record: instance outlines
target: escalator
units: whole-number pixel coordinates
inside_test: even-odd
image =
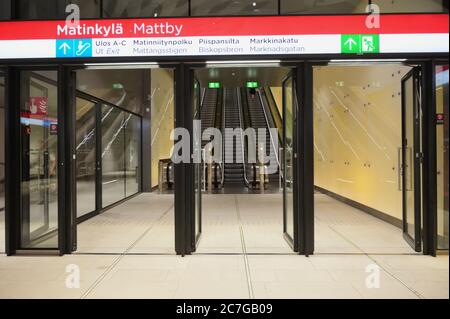
[[[247,104],[248,110],[249,124],[256,132],[256,145],[259,149],[260,145],[265,145],[265,166],[269,163],[276,163],[278,169],[273,173],[267,176],[269,184],[275,184],[279,182],[279,176],[280,168],[278,154],[278,149],[275,149],[275,143],[274,139],[278,139],[278,136],[272,136],[270,133],[269,128],[276,128],[268,103],[264,90],[246,89]],[[258,132],[260,128],[266,129],[265,140],[260,140]]]
[[[207,128],[221,128],[221,103],[220,103],[222,92],[220,89],[203,89],[201,93],[201,103],[200,110],[201,130],[202,134]],[[173,189],[174,180],[173,167],[173,162],[169,159],[161,159],[159,165],[160,165],[159,172],[159,187],[160,191]],[[221,171],[219,163],[215,163],[213,170],[212,183],[216,189],[222,184]],[[203,182],[207,183],[208,179],[206,166],[204,166]],[[202,151],[209,142],[209,141],[202,139],[201,144]]]
[[[244,163],[244,157],[243,138],[242,134],[238,134],[235,139],[234,135],[225,133],[225,129],[233,129],[242,128],[242,117],[240,104],[239,89],[227,88],[224,91],[224,128],[222,133],[224,140],[224,155],[225,160],[224,167],[224,187],[243,187],[247,186],[245,178]]]
[[[218,110],[218,105],[219,89],[205,89],[204,95],[201,107],[200,115],[201,123],[201,132],[204,132],[208,128],[216,127],[216,113]],[[205,146],[210,142],[206,140],[202,140],[201,145],[203,150]]]

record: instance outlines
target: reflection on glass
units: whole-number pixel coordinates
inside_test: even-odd
[[[436,66],[436,101],[437,123],[436,127],[437,145],[437,202],[438,230],[437,234],[438,240],[438,249],[445,250],[449,250],[449,67],[448,65]]]
[[[3,221],[4,215],[3,211],[4,209],[4,159],[5,161],[4,152],[4,122],[5,98],[5,78],[4,73],[0,70],[0,217],[0,225]]]
[[[202,169],[203,165],[202,161],[199,163],[194,163],[194,175],[195,203],[195,235],[199,236],[201,229],[201,208],[202,176]],[[195,120],[200,120],[201,109],[200,100],[200,84],[196,79],[194,86],[193,108]],[[201,139],[199,135],[195,135],[193,140],[194,146],[194,151],[197,158],[201,158],[202,152]]]
[[[9,20],[11,17],[11,0],[0,0],[0,20]]]
[[[21,76],[21,139],[21,210],[20,214],[21,230],[21,248],[58,248],[57,236],[58,216],[58,205],[57,146],[57,133],[58,129],[57,114],[57,89],[53,82],[57,77],[57,71],[36,72],[22,71]]]
[[[38,0],[14,0],[18,9],[18,18],[30,20],[37,19],[62,19],[66,17],[65,9],[68,4],[75,4],[79,6],[81,18],[94,18],[99,17],[99,1],[93,0],[44,0],[46,1]],[[2,9],[1,2],[6,0],[0,0],[0,7]]]
[[[76,160],[77,198],[77,218],[91,212],[95,211],[96,207],[95,189],[96,175],[96,143],[95,114],[96,112],[94,103],[78,98],[76,101]]]
[[[108,18],[127,17],[165,17],[169,16],[173,17],[178,16],[187,16],[189,11],[188,6],[188,0],[166,1],[168,0],[103,0],[103,16]]]
[[[174,73],[172,69],[151,69],[151,157],[151,169],[152,187],[159,186],[159,181],[167,181],[167,173],[160,177],[159,164],[161,160],[169,160],[172,155],[173,140],[169,137],[174,127]],[[173,174],[169,174],[169,180],[173,181]]]
[[[125,147],[126,191],[126,196],[135,195],[140,189],[140,175],[139,170],[141,151],[140,153],[141,133],[141,119],[133,114],[125,114]]]
[[[125,198],[125,145],[124,141],[125,113],[122,111],[114,107],[106,105],[102,105],[102,126],[101,130],[102,134],[102,150],[101,154],[102,166],[102,206],[105,207],[121,200]]]
[[[414,12],[423,13],[427,12],[431,13],[435,13],[448,12],[448,8],[445,8],[444,4],[442,0],[394,0],[396,1],[388,0],[372,0],[372,3],[378,5],[382,13],[416,13]]]
[[[414,77],[411,77],[405,81],[404,88],[404,100],[405,106],[404,113],[405,142],[404,149],[404,179],[405,201],[405,205],[404,209],[406,214],[406,231],[411,238],[415,240],[415,210],[414,203],[415,199],[414,194],[414,164],[413,160],[414,148],[414,106]]]
[[[283,118],[285,119],[284,124],[284,149],[283,147],[284,155],[283,168],[284,180],[284,203],[285,225],[285,232],[294,240],[294,224],[293,220],[294,212],[293,191],[294,185],[294,133],[293,131],[295,118],[294,110],[293,89],[293,84],[292,77],[290,77],[283,83]]]
[[[368,0],[333,0],[311,1],[285,0],[281,0],[280,4],[280,8],[281,14],[320,14],[318,13],[327,14],[336,14],[340,13],[344,14],[357,13],[364,13],[366,8],[368,4]]]
[[[144,85],[148,80],[149,74],[148,70],[124,69],[109,69],[107,70],[81,70],[77,71],[77,89],[84,92],[131,112],[142,115],[142,106],[146,104],[143,99]]]
[[[207,0],[191,0],[191,16],[215,16],[238,15],[278,15],[278,0],[273,0],[260,1],[250,0],[237,1],[221,0],[211,1]]]

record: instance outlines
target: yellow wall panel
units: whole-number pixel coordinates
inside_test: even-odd
[[[398,149],[401,145],[401,78],[408,72],[409,68],[398,64],[371,66],[338,66],[316,67],[314,71],[314,113],[315,185],[365,205],[399,219],[402,218],[402,199],[398,183]]]

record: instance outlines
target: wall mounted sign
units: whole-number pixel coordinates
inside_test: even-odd
[[[174,18],[94,20],[83,20],[77,25],[68,25],[63,21],[22,21],[0,22],[0,59],[65,58],[120,57],[153,57],[200,56],[291,55],[344,54],[431,53],[449,53],[449,16],[445,14],[415,14],[399,15],[381,15],[380,29],[373,29],[366,27],[366,15],[328,16],[292,16],[246,17]]]
[[[48,114],[48,98],[46,97],[30,97],[27,103],[28,105],[28,109],[30,113],[30,117],[37,118],[42,118],[47,116]]]
[[[445,114],[443,113],[437,113],[436,116],[436,124],[439,125],[444,125],[445,119]]]
[[[55,123],[51,123],[49,126],[50,131],[50,135],[57,135],[58,129],[58,125]]]

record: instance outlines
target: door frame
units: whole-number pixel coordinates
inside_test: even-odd
[[[312,102],[312,93],[307,92],[308,88],[312,90],[312,65],[301,61],[279,61],[279,67],[288,67],[293,77],[293,96],[297,101],[297,122],[295,134],[297,138],[294,146],[297,151],[297,157],[294,165],[295,169],[294,192],[298,195],[294,197],[294,238],[292,244],[293,251],[299,254],[306,255],[312,254],[314,250],[314,215],[313,208],[314,204],[313,177],[313,154],[312,107],[308,103]],[[187,224],[183,227],[178,222],[176,239],[177,254],[185,256],[195,252],[197,240],[195,233],[195,195],[194,164],[175,164],[175,179],[179,178],[179,191],[175,186],[176,199],[185,204],[183,213],[175,208],[177,218]],[[191,150],[193,146],[192,134],[193,132],[192,121],[193,107],[194,69],[208,67],[205,62],[181,63],[178,77],[179,81],[185,81],[181,87],[177,84],[177,89],[183,98],[176,106],[177,111],[177,127],[181,122],[184,128],[188,129],[191,137]],[[263,68],[266,59],[259,58],[251,61]],[[185,244],[180,244],[184,237]],[[228,62],[231,66],[233,61]]]
[[[297,67],[297,96],[299,100],[299,122],[298,128],[299,144],[299,190],[299,253],[305,255],[314,254],[314,205],[313,138],[313,97],[313,81],[312,66],[327,64],[331,59],[350,60],[361,57],[352,56],[330,55],[307,57],[300,61],[295,61],[290,57],[272,55],[274,56],[248,56],[240,58],[251,61],[282,58],[280,66]],[[40,61],[18,60],[11,62],[5,62],[6,77],[5,140],[5,147],[9,150],[5,154],[5,203],[6,251],[8,255],[15,255],[17,247],[16,212],[18,208],[18,192],[20,185],[12,178],[19,168],[15,152],[11,152],[14,148],[15,139],[20,130],[12,124],[17,115],[9,105],[19,105],[15,93],[18,89],[19,82],[14,71],[18,68],[33,66],[40,69],[50,66],[64,70],[79,67],[80,63],[95,63],[108,62],[108,64],[147,61],[149,59],[123,58],[119,59],[94,59],[82,62],[75,60],[60,61],[49,59]],[[433,63],[448,62],[448,58],[440,54],[426,54],[404,55],[395,54],[379,56],[366,56],[367,61],[377,61],[409,57],[415,63],[421,63],[424,67],[424,85],[423,98],[424,116],[423,139],[425,144],[424,155],[423,185],[427,185],[423,193],[423,254],[428,255],[436,255],[436,218],[437,212],[436,185],[436,158],[435,105],[434,101]],[[189,165],[180,165],[175,170],[175,175],[180,187],[175,189],[175,249],[177,254],[184,255],[193,252],[188,246],[189,239],[186,235],[186,217],[192,211],[190,207],[193,203],[186,194],[191,187],[189,183]],[[187,106],[185,80],[189,79],[186,69],[192,59],[196,65],[205,64],[205,60],[188,57],[181,57],[170,59],[160,59],[161,65],[174,68],[176,126],[185,128],[185,109]],[[210,58],[217,61],[236,60],[236,57]],[[73,217],[73,212],[66,211],[64,215]],[[66,235],[65,242],[73,240],[70,236]],[[66,227],[59,231],[70,232]],[[67,220],[64,227],[73,221]],[[71,253],[67,250],[59,253]],[[61,83],[62,87],[68,85]]]
[[[401,151],[402,205],[402,214],[403,236],[407,243],[417,252],[422,251],[422,209],[421,205],[422,197],[422,187],[421,183],[422,177],[422,165],[423,157],[421,141],[422,117],[422,103],[421,96],[423,92],[423,88],[421,84],[422,70],[421,66],[414,66],[401,80],[401,90],[402,94],[401,103],[401,122],[402,140]],[[408,231],[408,219],[407,192],[408,188],[407,183],[407,178],[408,174],[405,171],[408,156],[411,160],[410,165],[413,172],[413,178],[412,182],[414,202],[412,207],[414,216],[414,238],[411,237]],[[412,113],[413,119],[407,119],[405,88],[407,80],[413,80],[413,93],[412,91],[413,108]],[[411,152],[407,155],[406,122],[412,121],[413,138]],[[420,91],[420,96],[417,90],[418,88]]]
[[[69,134],[65,131],[70,130],[68,121],[68,101],[71,95],[68,91],[70,86],[66,77],[66,68],[58,65],[23,65],[18,66],[8,66],[6,70],[6,81],[5,136],[5,149],[9,151],[5,153],[5,225],[6,245],[5,249],[8,256],[23,252],[38,252],[48,254],[57,254],[62,255],[69,252],[70,239],[67,235],[66,228],[71,222],[70,218],[73,200],[69,176],[71,164],[67,161],[70,157],[68,150],[71,146],[67,140]],[[20,112],[21,96],[22,85],[21,76],[21,71],[56,71],[58,79],[56,84],[58,108],[57,112],[58,126],[57,158],[58,190],[58,248],[21,248],[21,219],[17,213],[21,211],[21,129],[20,122],[21,116]]]

